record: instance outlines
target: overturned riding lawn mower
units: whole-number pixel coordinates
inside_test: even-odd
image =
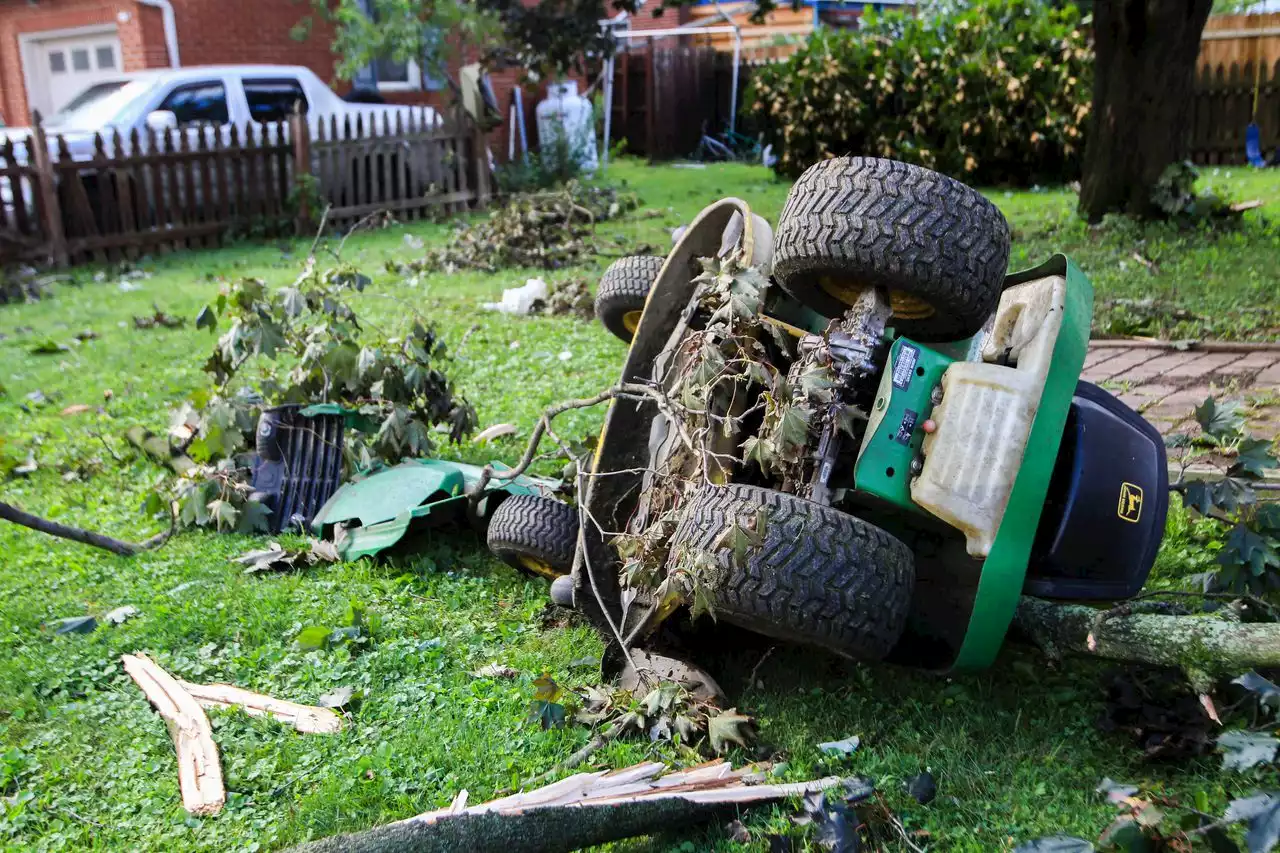
[[[775,232],[741,200],[725,198],[702,211],[664,261],[628,259],[613,265],[602,284],[596,311],[609,329],[630,343],[620,381],[654,392],[613,400],[591,471],[579,480],[585,543],[570,576],[556,582],[556,599],[572,602],[616,638],[641,638],[683,607],[773,637],[821,646],[843,656],[939,668],[980,668],[992,663],[1024,594],[1059,600],[1115,600],[1136,594],[1152,566],[1163,533],[1167,495],[1166,455],[1158,432],[1108,393],[1080,380],[1089,334],[1094,290],[1070,260],[1057,255],[1035,269],[1006,276],[1010,231],[1001,213],[976,191],[928,170],[886,160],[844,157],[810,167],[792,189]]]

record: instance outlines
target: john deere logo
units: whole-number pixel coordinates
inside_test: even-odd
[[[1122,520],[1135,523],[1140,520],[1143,504],[1143,492],[1142,487],[1123,481],[1120,492],[1117,513]]]

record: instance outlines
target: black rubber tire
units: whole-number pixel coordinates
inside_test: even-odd
[[[927,301],[934,310],[931,316],[914,319],[896,317],[892,324],[904,335],[923,340],[956,340],[976,333],[996,307],[1008,266],[1010,233],[1007,221],[991,201],[966,185],[928,169],[886,159],[845,157],[821,161],[805,171],[790,191],[775,234],[773,274],[788,293],[818,312],[835,318],[847,309],[845,302],[823,289],[818,281],[826,276],[851,284],[882,287]]]
[[[633,312],[643,311],[647,296],[663,265],[665,258],[656,256],[628,256],[613,262],[602,276],[595,300],[595,313],[600,322],[615,336],[628,343],[632,340],[634,330],[627,328],[624,318]]]
[[[571,572],[578,536],[578,514],[575,508],[561,501],[539,495],[512,495],[500,503],[489,519],[487,538],[488,547],[495,556],[525,574],[537,577],[545,577],[521,562],[520,557],[530,558],[544,564],[560,576]]]
[[[914,555],[898,538],[852,515],[789,494],[754,486],[736,484],[723,487],[704,487],[691,497],[670,543],[673,561],[692,550],[714,554],[717,572],[705,581],[716,618],[759,633],[825,648],[846,657],[869,661],[884,658],[899,640],[906,625],[914,584]],[[735,561],[729,548],[715,546],[732,522],[744,527],[752,524],[758,507],[765,507],[766,523],[763,546],[749,549],[745,560]]]

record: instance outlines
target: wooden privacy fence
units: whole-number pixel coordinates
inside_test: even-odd
[[[0,264],[21,261],[67,263],[137,257],[148,252],[217,245],[235,234],[307,233],[327,207],[327,223],[343,228],[380,209],[406,220],[487,204],[489,196],[489,169],[482,135],[461,111],[443,119],[431,109],[405,108],[353,117],[293,117],[287,122],[225,127],[210,126],[93,136],[91,151],[74,151],[64,136],[47,137],[37,114],[31,136],[0,145]]]
[[[1252,63],[1200,68],[1196,81],[1190,133],[1190,147],[1194,163],[1209,165],[1237,165],[1245,163],[1245,128],[1254,121],[1259,127],[1263,157],[1269,158],[1280,144],[1280,61],[1270,68]]]
[[[704,131],[715,137],[729,127],[733,55],[707,46],[651,47],[645,45],[618,55],[615,65],[612,130],[613,139],[626,139],[628,152],[659,160],[689,155],[694,152]],[[738,91],[739,117],[750,68],[745,62],[740,65]]]
[[[1218,15],[1210,17],[1202,33],[1198,64],[1203,69],[1234,63],[1243,64],[1247,62],[1261,63],[1269,67],[1280,61],[1280,13],[1264,14]]]

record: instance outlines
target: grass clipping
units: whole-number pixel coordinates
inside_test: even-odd
[[[394,271],[401,273],[471,270],[490,272],[511,268],[530,267],[551,270],[581,263],[595,253],[594,227],[597,223],[619,217],[637,207],[638,201],[634,194],[620,193],[614,188],[582,184],[575,181],[567,184],[562,190],[515,195],[481,222],[461,224],[446,245],[429,251],[422,259],[395,266]]]

